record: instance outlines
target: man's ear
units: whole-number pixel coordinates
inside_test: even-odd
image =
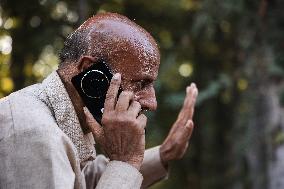
[[[81,72],[82,72],[90,67],[96,60],[94,57],[90,56],[82,56],[79,61],[78,64],[77,69]]]

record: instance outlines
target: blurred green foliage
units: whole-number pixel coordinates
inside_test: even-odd
[[[156,88],[158,103],[158,111],[149,114],[147,143],[148,147],[160,144],[166,136],[182,104],[185,93],[185,87],[194,81],[200,89],[195,118],[195,124],[196,128],[191,142],[190,149],[185,158],[178,162],[173,162],[169,179],[154,186],[155,189],[164,188],[190,188],[195,189],[208,188],[212,189],[230,188],[237,183],[241,183],[242,188],[249,188],[252,181],[248,176],[245,157],[247,143],[242,135],[247,132],[247,119],[250,114],[253,91],[263,78],[269,78],[272,83],[283,79],[284,59],[283,47],[284,43],[283,27],[284,27],[283,1],[279,0],[173,0],[154,0],[150,1],[140,0],[80,0],[76,1],[66,0],[28,0],[24,1],[12,0],[1,0],[0,15],[0,97],[6,96],[11,92],[40,81],[56,68],[58,61],[57,53],[63,46],[64,38],[77,27],[87,18],[99,12],[107,11],[120,13],[130,18],[150,32],[158,42],[162,57],[159,78],[156,84]],[[267,60],[265,64],[257,63],[257,57],[265,56],[260,49],[264,49]],[[275,140],[279,142],[283,140],[283,135],[280,131]],[[280,99],[284,99],[284,94],[280,93]],[[244,139],[238,142],[234,139]]]

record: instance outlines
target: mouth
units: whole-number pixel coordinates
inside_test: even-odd
[[[140,114],[142,114],[143,112],[143,114],[149,111],[149,109],[147,108],[141,108]]]
[[[151,111],[147,108],[141,108],[141,112],[146,112]]]

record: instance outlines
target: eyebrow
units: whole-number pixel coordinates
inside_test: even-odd
[[[154,76],[146,74],[142,74],[137,77],[141,79],[136,79],[137,81],[140,80],[145,80],[154,81],[158,78],[156,77],[152,77]]]

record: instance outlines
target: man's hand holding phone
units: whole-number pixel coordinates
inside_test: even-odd
[[[104,150],[107,154],[110,160],[114,160],[121,161],[128,163],[133,166],[139,170],[141,166],[143,160],[145,148],[145,129],[147,121],[147,117],[143,114],[140,114],[141,108],[140,102],[134,101],[134,95],[132,92],[122,91],[120,94],[118,100],[117,97],[118,93],[121,82],[121,75],[117,73],[113,77],[110,84],[106,97],[102,119],[102,126],[97,122],[85,106],[84,110],[85,114],[87,123],[91,130],[94,136],[96,141]]]

